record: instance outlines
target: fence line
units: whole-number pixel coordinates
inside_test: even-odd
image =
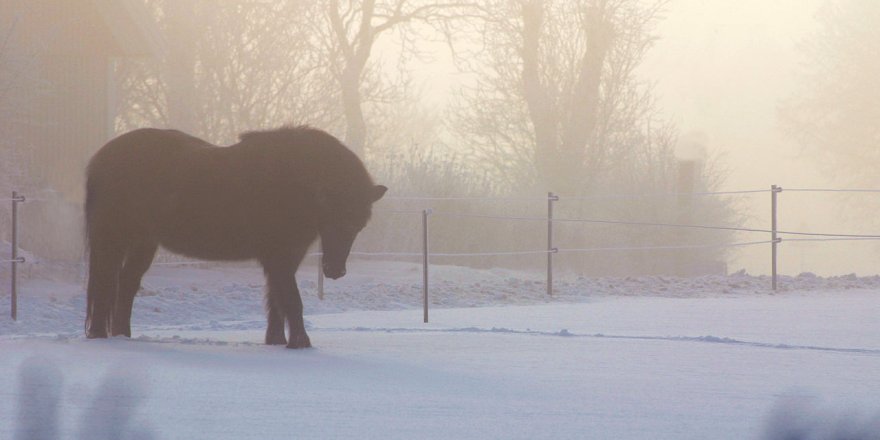
[[[772,191],[767,189],[751,190],[718,191],[704,192],[683,192],[651,193],[641,194],[637,193],[605,194],[582,196],[570,196],[558,195],[558,201],[576,201],[615,198],[655,198],[689,196],[697,197],[702,196],[710,196],[733,195],[767,193]],[[394,196],[382,198],[384,200],[421,201],[496,201],[500,202],[509,201],[547,201],[548,197],[537,196],[533,197],[497,197],[493,196],[453,197],[409,196]],[[842,189],[820,188],[784,188],[785,192],[827,192],[850,193],[880,193],[880,189]],[[28,198],[27,202],[50,202],[55,200],[44,198]],[[0,202],[11,202],[13,198],[0,198]],[[418,213],[422,211],[396,211],[405,213],[414,212]],[[394,211],[383,211],[387,212],[396,212]]]
[[[654,246],[601,247],[593,248],[559,248],[551,250],[500,251],[494,252],[430,252],[429,255],[433,257],[459,257],[482,256],[506,256],[529,255],[536,255],[552,253],[570,253],[600,251],[641,250],[666,250],[711,248],[738,247],[771,243],[770,239],[763,241],[753,241],[749,242],[684,245]],[[400,256],[409,257],[422,256],[422,253],[412,252],[351,252],[350,255],[369,256]],[[311,254],[310,255],[319,256],[322,254]]]
[[[880,237],[845,237],[843,238],[787,238],[783,241],[788,242],[819,242],[842,241],[875,241],[880,240]]]
[[[691,229],[718,230],[741,232],[768,233],[775,233],[783,235],[791,235],[825,237],[838,237],[872,239],[880,239],[880,235],[860,234],[822,233],[811,232],[789,231],[765,229],[685,224],[662,223],[646,222],[585,219],[561,218],[554,218],[549,221],[556,223],[580,223],[603,224],[634,226],[661,227]],[[504,220],[547,222],[548,218],[543,217],[520,217],[459,213],[439,211],[434,211],[435,215],[466,218],[474,218]]]
[[[785,188],[784,191],[791,192],[827,192],[850,193],[880,193],[880,189],[837,189],[815,188]]]
[[[746,228],[700,225],[663,223],[645,222],[586,219],[557,218],[553,218],[548,221],[558,223],[582,223],[605,224],[635,226],[668,227],[673,228],[682,228],[735,231],[742,232],[748,232],[771,233],[771,229]],[[549,219],[545,217],[517,217],[459,213],[455,213],[440,211],[435,211],[435,215],[442,215],[454,217],[525,221],[536,221],[545,222]],[[779,234],[784,232],[777,231]]]
[[[760,190],[721,191],[709,192],[681,192],[655,193],[637,194],[639,193],[623,194],[591,195],[585,196],[569,196],[559,195],[559,201],[567,201],[572,200],[576,201],[600,199],[629,198],[663,198],[689,196],[693,197],[708,196],[736,195],[762,193],[767,193],[771,190],[762,189]]]
[[[683,224],[661,223],[647,222],[625,221],[600,220],[590,219],[566,219],[554,219],[553,222],[566,223],[581,223],[604,224],[635,226],[663,227],[685,229],[721,230],[727,231],[748,232],[771,233],[772,230],[765,229],[715,226],[703,225]]]
[[[752,241],[748,242],[684,245],[652,246],[597,247],[593,248],[556,248],[552,250],[495,251],[491,252],[430,252],[429,255],[433,257],[461,257],[484,256],[504,256],[537,255],[552,253],[571,253],[601,251],[644,250],[665,250],[739,247],[773,243],[769,240],[764,241]],[[380,252],[352,251],[350,255],[357,256],[420,257],[424,254],[420,252]],[[214,264],[218,261],[202,260],[181,260],[177,261],[154,262],[153,265],[173,266],[178,265],[191,265]],[[864,238],[858,239],[842,238],[840,239],[787,239],[786,242],[795,241],[845,241],[866,240],[871,241],[880,240],[880,238]],[[15,261],[21,263],[26,261],[22,258],[16,260],[0,260],[0,263],[9,263]],[[320,257],[323,253],[307,253],[306,257]],[[81,263],[83,267],[88,263]]]
[[[548,202],[548,217],[508,216],[473,214],[427,210],[373,210],[378,213],[401,214],[421,214],[423,218],[423,237],[424,243],[422,252],[378,252],[352,251],[350,255],[364,256],[423,257],[424,273],[425,320],[427,323],[428,257],[470,257],[493,256],[548,255],[547,280],[548,294],[552,294],[552,254],[607,251],[667,250],[736,247],[771,244],[773,248],[772,265],[773,290],[776,290],[776,246],[784,241],[800,242],[853,241],[867,241],[880,240],[880,235],[787,231],[778,230],[776,226],[777,199],[783,188],[774,185],[769,189],[733,191],[699,192],[681,192],[646,194],[613,194],[573,197],[558,196],[550,192],[546,197],[388,197],[389,200],[434,201],[491,201],[506,202],[513,201]],[[772,203],[771,219],[774,219],[771,229],[651,222],[564,218],[553,218],[553,203],[560,201],[580,201],[597,199],[740,195],[770,192]],[[428,244],[428,215],[465,218],[476,218],[511,221],[538,221],[547,223],[548,245],[546,250],[501,251],[495,252],[429,252]],[[602,224],[648,227],[658,227],[764,233],[771,235],[771,240],[733,243],[649,246],[621,246],[561,249],[553,247],[553,225],[563,223]],[[0,260],[4,264],[12,264],[12,317],[16,320],[15,265],[25,263],[25,259],[17,256],[16,234],[15,227],[17,223],[17,204],[24,202],[26,198],[13,191],[13,198],[0,198],[0,202],[12,202],[13,228],[12,259]],[[783,190],[789,192],[880,193],[880,189],[791,188]],[[199,260],[181,260],[183,261],[156,262],[155,265],[193,265],[208,264],[212,262]],[[319,263],[319,296],[323,298],[323,276]],[[30,202],[52,201],[44,198],[26,199]],[[321,257],[323,253],[313,251],[305,256]],[[780,235],[808,238],[779,238]]]
[[[474,214],[460,213],[441,211],[434,210],[433,213],[435,215],[451,217],[474,218],[489,219],[504,220],[527,221],[537,221],[544,222],[548,221],[547,217],[520,217],[508,216],[492,215]]]
[[[387,197],[382,199],[385,200],[416,201],[495,201],[499,202],[520,201],[545,201],[548,199],[544,197],[464,197],[417,197]]]
[[[880,235],[860,234],[849,234],[827,233],[796,232],[788,231],[777,231],[778,234],[784,234],[800,236],[827,237],[849,238],[852,239],[880,239]],[[785,239],[788,241],[791,241],[795,239]]]
[[[635,246],[631,247],[614,247],[588,248],[572,249],[560,248],[556,251],[560,253],[567,252],[571,253],[578,252],[610,251],[633,250],[665,250],[688,249],[720,248],[729,247],[739,247],[773,243],[769,240],[764,241],[758,241],[734,243],[723,244],[691,245],[650,246],[640,247]]]
[[[537,255],[542,254],[555,253],[555,250],[537,250],[533,251],[509,251],[487,252],[454,252],[440,253],[430,252],[429,256],[448,257],[461,257],[484,256],[507,256],[530,255]]]
[[[557,195],[555,200],[564,201],[575,200],[573,201],[615,198],[660,198],[671,197],[692,196],[696,197],[701,196],[734,195],[761,193],[766,193],[771,191],[766,189],[758,190],[719,191],[707,192],[679,192],[657,193],[647,193],[643,194],[637,193],[607,194],[602,194],[583,196],[571,196]],[[399,196],[395,197],[387,197],[386,200],[423,201],[546,201],[551,198],[538,196],[532,197],[495,197],[491,196],[455,197],[451,196],[447,197],[415,196]]]

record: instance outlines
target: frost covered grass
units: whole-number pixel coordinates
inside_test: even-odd
[[[502,269],[485,270],[436,265],[431,267],[430,307],[482,307],[498,305],[531,305],[584,302],[598,297],[615,296],[694,298],[700,297],[770,295],[770,280],[765,276],[752,276],[741,272],[726,276],[710,276],[687,278],[662,276],[590,278],[577,276],[557,276],[553,297],[547,297],[543,274]],[[134,305],[133,325],[149,328],[159,325],[197,325],[208,329],[212,323],[225,323],[243,320],[263,321],[263,274],[258,267],[215,265],[201,266],[154,266],[147,274]],[[351,311],[419,309],[422,305],[422,270],[419,264],[359,261],[351,263],[348,276],[336,281],[326,280],[326,298],[318,300],[315,266],[303,266],[298,273],[298,283],[303,296],[306,315]],[[64,276],[49,276],[36,271],[20,283],[19,306],[20,323],[0,319],[0,335],[24,335],[40,333],[75,335],[82,333],[82,321],[85,308],[84,280],[69,281],[77,276],[77,270],[68,268],[60,271]],[[858,277],[854,275],[825,278],[806,273],[795,277],[781,277],[779,294],[816,291],[832,291],[880,289],[880,276]],[[0,298],[0,310],[9,311],[10,296],[5,292]]]
[[[813,439],[875,439],[880,384],[873,380],[880,369],[880,305],[877,278],[802,276],[783,280],[784,291],[771,295],[765,279],[746,275],[684,279],[666,277],[562,280],[554,297],[547,299],[540,276],[501,270],[475,270],[445,266],[433,270],[431,323],[421,323],[419,266],[399,263],[355,263],[349,276],[326,285],[326,300],[318,301],[308,266],[300,274],[313,350],[292,350],[263,346],[262,275],[257,268],[153,268],[135,305],[133,339],[87,340],[82,338],[83,293],[79,283],[30,279],[23,286],[19,323],[0,318],[0,438],[22,439],[25,431],[47,429],[57,438],[418,438]]]

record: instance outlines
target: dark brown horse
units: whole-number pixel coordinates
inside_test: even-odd
[[[291,349],[311,346],[304,327],[302,302],[294,276],[309,246],[320,235],[325,275],[334,279],[345,275],[345,264],[354,239],[370,218],[372,204],[383,196],[387,188],[373,183],[362,162],[334,137],[322,131],[304,126],[243,134],[237,144],[222,148],[175,130],[139,129],[115,138],[96,153],[89,165],[87,175],[86,218],[90,261],[87,300],[86,333],[88,338],[103,338],[109,335],[130,335],[132,305],[142,277],[151,264],[158,246],[186,256],[209,260],[256,260],[262,265],[267,281],[266,303],[268,320],[265,343],[286,344]],[[289,339],[285,337],[285,320],[289,329]]]

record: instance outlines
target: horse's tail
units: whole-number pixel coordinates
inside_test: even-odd
[[[88,183],[88,176],[85,191],[85,197],[83,209],[84,209],[84,231],[83,229],[85,248],[85,253],[88,253],[91,224],[94,200],[94,193],[92,187],[93,186]]]
[[[83,255],[83,260],[84,264],[89,264],[86,268],[86,273],[88,274],[85,288],[87,296],[86,318],[84,322],[84,330],[87,334],[92,317],[96,298],[95,293],[91,291],[88,286],[91,276],[90,267],[90,252],[91,248],[90,244],[91,238],[95,199],[94,183],[91,174],[90,166],[86,173],[86,184],[85,189],[83,234],[84,238]]]

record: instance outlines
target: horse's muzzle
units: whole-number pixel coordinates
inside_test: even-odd
[[[323,271],[325,276],[334,280],[340,278],[346,274],[346,270],[345,267],[339,268],[334,268],[327,264],[323,264]]]

